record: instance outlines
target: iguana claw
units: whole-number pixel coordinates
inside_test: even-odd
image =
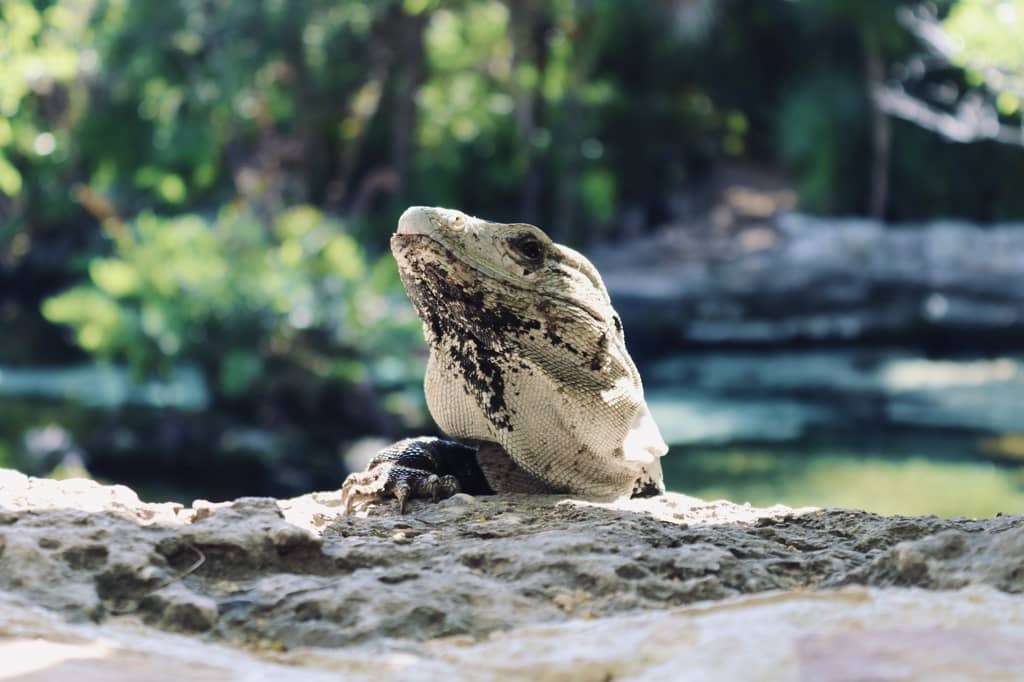
[[[350,513],[356,504],[393,498],[397,501],[400,515],[407,513],[409,499],[428,498],[436,502],[463,490],[475,493],[490,492],[475,461],[475,448],[451,441],[435,438],[414,438],[400,441],[380,451],[370,462],[366,471],[350,474],[343,483],[341,500],[344,513]]]

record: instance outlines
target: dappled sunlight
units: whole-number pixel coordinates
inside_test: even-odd
[[[624,511],[647,515],[667,522],[692,526],[714,526],[755,523],[760,519],[779,516],[795,517],[819,510],[816,506],[774,502],[761,505],[733,502],[721,495],[698,496],[670,491],[663,495],[644,498],[622,498],[608,502],[568,499],[557,501],[558,506],[595,507],[618,511]]]
[[[887,389],[897,391],[903,391],[968,386],[976,386],[1024,379],[1024,369],[1018,360],[1007,358],[969,361],[965,362],[941,361],[918,358],[908,358],[888,362],[881,370],[882,380]]]
[[[122,485],[105,486],[89,479],[73,479],[59,480],[28,477],[16,471],[0,469],[0,489],[3,493],[4,507],[7,511],[63,509],[68,509],[92,513],[105,513],[111,510],[121,510],[139,523],[181,524],[183,519],[178,514],[183,505],[171,502],[142,504],[134,490]]]
[[[42,675],[48,669],[65,663],[80,665],[83,661],[107,658],[114,649],[110,644],[100,641],[77,643],[70,643],[32,639],[20,639],[6,640],[0,630],[0,680],[17,679],[36,673]]]
[[[0,490],[3,494],[3,511],[13,512],[27,510],[73,510],[90,513],[115,513],[142,525],[180,526],[191,524],[219,511],[230,509],[235,502],[215,502],[194,499],[189,507],[173,502],[141,502],[136,492],[124,485],[106,485],[87,479],[53,479],[28,477],[18,472],[0,469]],[[320,534],[330,517],[324,510],[341,512],[340,491],[327,491],[274,502],[286,523],[314,535]]]

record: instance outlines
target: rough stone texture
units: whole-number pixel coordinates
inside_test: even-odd
[[[658,620],[622,621],[622,616],[653,618],[667,608],[772,591],[824,590],[824,600],[892,600],[857,586],[968,589],[963,599],[981,613],[988,602],[1003,604],[999,622],[984,621],[984,627],[1014,627],[997,635],[998,656],[1024,651],[1024,614],[1018,594],[1024,591],[1024,517],[998,517],[984,520],[888,517],[855,511],[749,507],[670,494],[659,498],[596,505],[554,496],[455,497],[436,506],[416,501],[407,517],[397,517],[391,504],[372,507],[365,516],[338,516],[338,494],[319,493],[288,500],[246,498],[224,503],[197,502],[190,506],[141,503],[130,489],[81,481],[51,481],[0,470],[0,606],[0,649],[6,638],[57,637],[56,614],[88,642],[125,632],[178,633],[316,667],[318,659],[307,647],[343,648],[366,675],[403,677],[403,651],[435,663],[418,671],[443,673],[442,659],[457,667],[475,659],[495,678],[515,659],[494,659],[502,646],[524,658],[534,641],[572,637],[581,645],[592,627],[593,655],[607,658],[599,643],[635,631],[662,633],[641,647],[636,665],[669,679],[670,641],[688,648],[694,639],[684,630],[659,631]],[[619,645],[617,658],[575,670],[578,679],[618,678],[634,670]],[[830,637],[818,632],[796,652],[809,661],[839,654]],[[906,636],[924,643],[960,637],[933,631],[944,623],[937,617]],[[928,603],[925,593],[900,591],[905,608]],[[868,632],[859,641],[868,653],[888,650]],[[373,671],[373,652],[387,652],[387,664]],[[555,650],[537,650],[538,662],[555,656]],[[549,670],[570,671],[563,660]],[[17,628],[18,617],[36,626]],[[955,619],[944,625],[967,627]]]
[[[1002,335],[1018,340],[1024,332],[1024,289],[1019,285],[1024,266],[1024,224],[980,226],[954,221],[937,221],[922,225],[892,226],[866,219],[817,218],[796,213],[783,213],[746,232],[717,237],[670,226],[655,237],[633,244],[593,250],[590,254],[634,339],[644,336],[637,331],[654,326],[663,342],[770,344],[797,339],[847,341],[865,338],[906,339],[940,331],[984,330],[990,337]]]
[[[78,682],[112,682],[201,680],[406,681],[459,680],[553,682],[565,680],[664,680],[668,681],[745,680],[770,682],[801,679],[818,682],[951,680],[1018,682],[1024,657],[1024,612],[1018,598],[982,586],[952,593],[852,588],[826,593],[782,592],[623,616],[518,627],[479,639],[460,637],[338,649],[241,648],[148,628],[126,618],[95,625],[69,624],[47,611],[18,603],[0,594],[0,677],[27,682],[74,679]]]

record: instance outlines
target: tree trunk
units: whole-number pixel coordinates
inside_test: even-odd
[[[885,65],[884,56],[875,37],[869,34],[864,36],[863,44],[871,130],[871,160],[869,205],[868,210],[871,217],[878,220],[884,219],[888,205],[889,183],[889,171],[891,152],[891,123],[888,116],[879,105],[874,95],[877,89],[884,86],[885,74]]]
[[[539,218],[544,176],[542,155],[537,154],[534,146],[537,132],[544,128],[544,100],[541,87],[549,58],[548,35],[551,27],[550,20],[544,7],[531,0],[519,0],[510,3],[512,31],[515,46],[514,69],[524,64],[532,65],[537,75],[537,81],[528,87],[520,88],[517,95],[516,110],[517,132],[526,156],[526,169],[521,198],[520,219],[529,223],[537,223]]]
[[[397,179],[396,194],[404,195],[408,189],[411,161],[414,153],[417,118],[416,96],[426,77],[426,71],[423,35],[426,25],[427,13],[412,16],[403,14],[401,30],[397,32],[399,39],[397,47],[396,61],[399,65],[394,83],[395,106],[392,129],[392,166]]]

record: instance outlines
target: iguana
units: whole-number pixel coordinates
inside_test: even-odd
[[[533,225],[493,223],[445,208],[411,207],[404,212],[390,241],[403,284],[421,320],[430,352],[424,384],[428,408],[439,428],[453,440],[425,437],[402,440],[376,454],[365,472],[349,474],[341,489],[346,512],[357,502],[395,497],[403,514],[409,498],[428,497],[437,500],[460,491],[475,494],[498,492],[562,492],[600,498],[654,495],[664,491],[659,459],[668,449],[647,408],[639,374],[626,349],[622,326],[596,268],[578,252],[556,243]]]

